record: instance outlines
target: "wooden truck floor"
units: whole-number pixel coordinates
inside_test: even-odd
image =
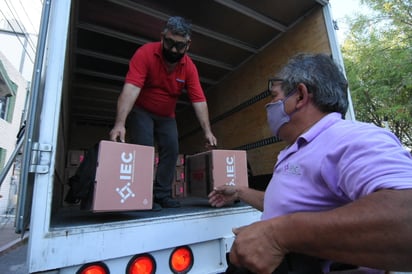
[[[51,217],[51,228],[55,228],[72,227],[92,225],[103,223],[136,221],[137,222],[146,221],[149,219],[174,218],[183,215],[187,216],[192,215],[205,215],[223,214],[226,212],[233,212],[249,206],[241,202],[237,202],[232,205],[220,208],[215,208],[210,206],[207,199],[190,197],[191,198],[183,198],[179,199],[182,205],[180,208],[163,208],[159,211],[143,210],[115,212],[93,212],[86,210],[82,210],[78,207],[74,206],[61,208]]]

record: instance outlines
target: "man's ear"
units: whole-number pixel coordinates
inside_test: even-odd
[[[188,51],[190,47],[191,43],[191,40],[188,40],[186,48],[186,51]]]
[[[310,99],[310,95],[308,90],[305,84],[301,83],[297,85],[297,89],[297,107],[305,105]]]

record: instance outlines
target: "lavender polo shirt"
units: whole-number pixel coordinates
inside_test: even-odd
[[[412,159],[410,153],[405,150],[397,138],[389,131],[370,124],[347,120],[342,120],[340,113],[331,113],[326,116],[298,138],[294,144],[279,153],[273,176],[265,192],[263,220],[298,211],[323,211],[342,206],[380,189],[403,189],[412,188]]]

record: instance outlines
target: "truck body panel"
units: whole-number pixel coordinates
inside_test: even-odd
[[[75,210],[69,208],[59,214],[59,218],[53,221],[50,230],[40,233],[33,239],[33,233],[30,234],[30,271],[38,271],[82,264],[89,262],[109,260],[115,258],[125,257],[124,260],[128,260],[135,254],[145,253],[172,249],[178,246],[212,242],[218,240],[214,243],[219,245],[219,260],[213,264],[222,268],[225,264],[225,255],[229,248],[222,240],[228,238],[233,238],[231,228],[247,224],[251,220],[257,220],[261,214],[245,205],[211,210],[203,201],[200,202],[192,202],[179,209],[164,209],[160,212],[149,212],[93,213]],[[195,258],[199,257],[194,248]],[[230,215],[230,223],[227,222]]]
[[[149,253],[156,259],[158,273],[170,273],[168,258],[175,247],[186,245],[192,247],[195,263],[189,273],[221,273],[226,267],[226,257],[234,238],[231,228],[246,225],[259,220],[261,213],[247,205],[240,203],[221,208],[211,208],[205,198],[190,197],[182,200],[183,208],[164,209],[160,212],[142,211],[93,213],[65,203],[64,198],[67,188],[67,156],[70,150],[86,150],[101,140],[106,140],[115,118],[117,97],[121,91],[129,60],[137,48],[144,43],[158,40],[165,20],[171,15],[181,15],[192,20],[193,26],[192,44],[189,54],[197,65],[202,86],[207,97],[212,129],[218,140],[218,147],[223,149],[246,150],[248,163],[252,168],[248,186],[263,190],[270,179],[277,153],[286,145],[271,135],[266,123],[265,104],[270,100],[266,82],[291,56],[300,52],[328,52],[338,62],[342,61],[333,28],[327,1],[243,1],[179,1],[117,0],[59,1],[44,1],[41,41],[45,43],[42,58],[38,58],[33,86],[32,107],[30,111],[30,128],[26,136],[23,186],[20,191],[19,231],[24,233],[27,227],[29,211],[31,207],[28,261],[30,273],[45,271],[52,273],[75,273],[83,263],[104,262],[113,273],[122,273],[130,259],[136,254]],[[203,135],[184,90],[176,109],[181,154],[189,155],[204,151]],[[353,111],[349,111],[348,117],[353,119]]]

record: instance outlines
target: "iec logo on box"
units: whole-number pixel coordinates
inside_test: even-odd
[[[236,161],[235,160],[235,155],[226,157],[226,179],[227,177],[226,185],[236,186],[234,185],[236,185],[235,180],[236,182],[236,178],[235,165]]]
[[[116,190],[119,195],[120,195],[121,199],[121,203],[123,203],[130,197],[135,197],[135,195],[130,187],[133,182],[134,184],[134,175],[133,177],[134,171],[134,167],[135,151],[132,152],[134,153],[130,153],[126,154],[126,152],[122,152],[121,154],[120,173],[119,180],[120,178],[120,184],[124,184],[125,185],[121,188],[117,187]]]

